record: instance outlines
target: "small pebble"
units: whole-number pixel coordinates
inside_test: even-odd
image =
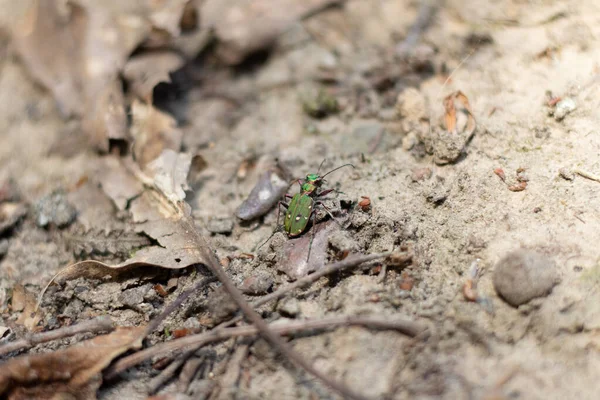
[[[398,95],[395,107],[399,117],[414,120],[418,120],[427,116],[426,103],[425,97],[423,95],[417,88],[407,88]]]
[[[557,103],[554,109],[554,116],[555,120],[560,121],[566,117],[566,116],[577,108],[575,101],[569,97],[563,99]]]
[[[271,274],[265,271],[255,273],[253,276],[251,276],[245,279],[240,288],[243,293],[253,295],[259,295],[266,294],[270,290],[274,283],[273,278]]]
[[[559,174],[563,179],[571,181],[575,179],[575,174],[568,168],[564,167],[559,169]]]
[[[432,175],[432,171],[431,169],[427,167],[422,167],[424,168],[417,168],[413,169],[411,175],[411,179],[413,182],[417,182],[429,179]]]
[[[36,224],[40,227],[45,227],[49,225],[54,225],[59,228],[66,227],[74,221],[77,215],[77,210],[72,204],[68,202],[66,194],[62,191],[56,191],[43,197],[35,204],[34,209]]]
[[[522,249],[508,254],[496,264],[493,275],[493,284],[496,291],[506,302],[515,307],[526,303],[534,298],[546,296],[559,281],[556,264],[549,258],[534,251]]]
[[[128,307],[135,308],[141,304],[144,300],[145,295],[151,289],[151,284],[145,284],[147,285],[140,286],[125,290],[119,295],[118,300],[119,302]]]
[[[294,298],[289,299],[279,303],[278,310],[281,315],[288,317],[295,317],[299,315],[300,311],[300,306],[298,300]]]
[[[208,231],[212,233],[219,234],[229,234],[232,232],[234,224],[232,219],[226,217],[224,218],[212,218],[208,220],[207,227]]]

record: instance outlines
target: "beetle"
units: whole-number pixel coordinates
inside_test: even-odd
[[[286,194],[285,198],[291,199],[287,205],[284,201],[279,201],[278,206],[278,211],[277,226],[279,227],[279,220],[281,213],[281,206],[286,209],[283,226],[284,230],[290,238],[298,237],[304,233],[312,217],[313,229],[312,233],[314,237],[314,227],[315,223],[314,219],[316,206],[320,206],[335,220],[329,209],[318,199],[325,196],[335,189],[328,189],[318,192],[325,181],[326,176],[344,167],[348,166],[355,168],[351,163],[345,164],[334,169],[321,176],[319,174],[320,169],[325,160],[321,164],[316,174],[307,174],[304,180],[298,179],[297,181],[300,186],[300,192],[294,195]],[[259,248],[271,239],[277,230],[259,247]],[[309,247],[309,256],[310,254],[310,245]]]

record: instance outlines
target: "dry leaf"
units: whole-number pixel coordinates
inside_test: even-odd
[[[177,154],[181,146],[183,134],[181,130],[177,128],[177,123],[173,117],[157,109],[151,105],[144,104],[136,99],[131,106],[132,120],[131,134],[134,140],[133,147],[133,153],[136,161],[140,166],[143,169],[151,162],[159,157],[164,150],[168,149],[172,150],[172,154]]]
[[[96,392],[101,383],[101,371],[116,357],[129,349],[141,347],[145,326],[135,328],[120,328],[109,334],[96,337],[69,348],[49,353],[22,356],[8,361],[1,365],[0,372],[0,395],[9,399],[23,399],[27,398],[46,399],[66,398],[87,400],[96,398]]]
[[[189,190],[187,182],[187,177],[191,164],[192,155],[184,153],[178,153],[170,149],[164,149],[160,156],[150,163],[147,167],[150,176],[152,177],[157,188],[168,197],[168,199],[174,203],[184,200],[186,196],[185,190]]]
[[[326,221],[315,226],[314,239],[311,232],[298,238],[291,239],[286,241],[283,248],[284,255],[277,267],[278,270],[283,272],[292,279],[298,279],[308,274],[309,272],[317,270],[326,264],[327,250],[329,242],[329,238],[337,227],[335,221]]]
[[[16,323],[25,327],[29,331],[34,330],[41,319],[41,312],[37,310],[36,296],[29,292],[20,284],[16,284],[13,289],[11,307],[13,311],[22,311],[19,317],[16,321]]]
[[[457,91],[447,96],[444,100],[445,113],[444,118],[447,132],[456,134],[459,130],[467,136],[470,136],[475,130],[476,126],[476,122],[471,109],[469,101],[466,95],[460,91]],[[463,106],[458,109],[459,114],[457,114],[457,110],[456,103],[457,101]],[[464,121],[459,121],[462,116]]]
[[[123,75],[130,85],[131,91],[148,104],[152,104],[152,96],[154,87],[159,83],[164,82],[172,82],[169,73],[178,70],[184,65],[185,61],[180,55],[174,52],[165,50],[141,54],[133,57],[126,63],[123,71]]]
[[[85,131],[94,145],[103,150],[108,150],[108,139],[127,139],[127,121],[121,84],[119,75],[132,51],[147,39],[154,27],[175,36],[179,35],[179,22],[186,4],[185,0],[154,1],[150,0],[132,2],[110,1],[97,2],[85,0],[67,2],[62,0],[34,1],[31,6],[22,17],[12,24],[11,31],[16,50],[33,76],[52,92],[63,115],[81,117]],[[148,63],[149,71],[156,66],[152,63]]]
[[[289,181],[291,177],[290,173],[280,164],[276,163],[260,176],[258,181],[244,202],[240,205],[236,211],[236,216],[241,219],[248,221],[259,217],[265,214],[272,209],[283,196],[290,185]]]
[[[84,112],[83,105],[82,88],[79,76],[80,63],[79,56],[81,41],[85,31],[85,16],[83,10],[78,7],[60,7],[57,1],[38,1],[34,1],[22,18],[15,23],[12,28],[12,37],[16,50],[34,77],[50,90],[57,102],[61,113],[66,116],[80,115]]]
[[[111,199],[119,210],[124,210],[127,206],[130,200],[140,195],[144,190],[143,186],[133,175],[123,168],[122,164],[116,157],[106,157],[103,161],[103,167],[99,172],[99,180],[103,190]]]
[[[224,61],[230,64],[236,64],[240,62],[250,53],[270,46],[280,34],[295,22],[325,7],[343,2],[339,0],[280,0],[276,1],[268,0],[209,0],[204,3],[201,12],[201,27],[212,27],[219,43],[218,52]]]

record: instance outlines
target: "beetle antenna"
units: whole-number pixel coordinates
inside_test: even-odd
[[[317,176],[319,174],[320,170],[321,169],[323,165],[326,160],[327,159],[323,159],[323,160],[320,165],[317,172]]]
[[[355,168],[355,166],[353,164],[349,163],[347,163],[332,170],[328,172],[320,178],[323,179],[323,178],[331,173],[336,171],[342,168],[348,166],[352,166],[350,167]]]

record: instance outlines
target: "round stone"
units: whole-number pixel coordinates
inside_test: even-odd
[[[538,297],[546,296],[559,281],[556,264],[549,258],[534,251],[522,249],[511,252],[501,259],[496,265],[493,274],[493,285],[498,294],[509,304],[516,307],[526,303],[532,299]]]

